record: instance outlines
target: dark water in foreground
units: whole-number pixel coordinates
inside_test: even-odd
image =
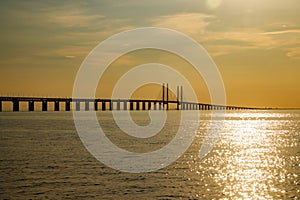
[[[201,125],[193,143],[184,155],[175,162],[167,167],[157,171],[148,173],[133,174],[121,172],[107,167],[91,156],[82,144],[75,130],[72,114],[67,112],[40,112],[0,113],[0,198],[23,199],[36,199],[47,198],[51,199],[66,198],[127,199],[244,199],[295,199],[300,198],[300,111],[233,111],[227,112],[221,136],[211,153],[201,161],[197,156],[204,136],[209,125],[209,111],[202,111]],[[136,146],[125,137],[118,140],[113,134],[118,131],[112,122],[111,112],[99,112],[98,116],[101,123],[111,136],[113,142],[120,142],[119,146],[131,148],[136,147],[137,151],[142,151],[143,146]],[[141,111],[131,114],[136,122],[142,124],[148,122],[144,117],[148,114]],[[166,136],[160,138],[150,149],[167,143],[170,138]],[[171,130],[174,126],[170,121],[166,130]],[[174,116],[178,115],[177,111],[169,111]]]

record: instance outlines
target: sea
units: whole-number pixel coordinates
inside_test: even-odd
[[[0,112],[0,199],[300,199],[300,110],[232,110],[225,113],[222,119],[222,126],[211,128],[214,113],[210,111],[200,111],[199,124],[191,144],[175,161],[154,171],[132,173],[112,168],[94,157],[87,149],[81,140],[76,129],[72,112]],[[165,126],[157,136],[137,139],[122,132],[114,120],[112,112],[108,111],[96,111],[97,119],[103,130],[112,143],[120,148],[133,152],[140,153],[155,151],[166,145],[175,138],[176,132],[180,126],[190,126],[189,122],[179,125],[180,111],[167,111],[167,119]],[[199,150],[209,130],[219,132],[219,136],[210,152],[203,158],[199,158]],[[146,126],[151,120],[147,111],[131,111],[130,115],[133,121],[140,126]],[[131,165],[135,163],[126,163]]]

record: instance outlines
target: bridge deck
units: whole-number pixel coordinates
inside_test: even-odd
[[[181,101],[177,100],[176,101],[172,100],[142,99],[100,99],[80,98],[76,98],[42,97],[14,97],[4,96],[0,98],[0,113],[2,110],[2,102],[13,102],[13,111],[19,111],[19,102],[28,102],[28,111],[33,111],[35,110],[34,106],[35,102],[42,102],[42,111],[48,111],[48,102],[54,102],[54,111],[60,111],[60,102],[65,102],[65,111],[70,111],[72,101],[75,105],[75,110],[81,110],[81,103],[85,104],[84,110],[107,110],[107,104],[109,104],[108,107],[109,110],[127,110],[129,107],[129,110],[148,110],[152,109],[156,110],[169,109],[169,104],[175,104],[177,110],[229,110],[252,109],[256,109],[254,108],[222,105],[215,105],[196,102]],[[90,109],[90,103],[94,103],[93,109]],[[99,104],[101,104],[101,109],[99,109]],[[121,104],[123,105],[121,109]]]

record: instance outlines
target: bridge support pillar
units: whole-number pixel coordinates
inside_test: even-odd
[[[163,109],[162,106],[161,102],[159,102],[159,110],[162,110]]]
[[[2,112],[2,101],[0,101],[0,112]]]
[[[47,107],[48,102],[45,100],[43,100],[42,103],[42,111],[47,111],[48,110]]]
[[[28,111],[34,111],[34,101],[29,101],[28,104]]]
[[[156,110],[157,108],[157,103],[155,102],[153,102],[153,109]]]
[[[76,111],[80,111],[80,101],[76,101]]]
[[[152,109],[151,108],[151,102],[148,102],[148,110]]]
[[[146,104],[143,100],[142,105],[142,110],[146,110]]]
[[[85,101],[85,111],[89,111],[89,101]]]
[[[19,101],[17,100],[13,100],[13,111],[15,112],[19,111]]]
[[[120,100],[118,100],[117,103],[117,110],[120,110]]]
[[[105,111],[106,109],[106,102],[104,101],[102,101],[102,111]]]
[[[59,101],[55,101],[54,104],[54,111],[59,111]]]
[[[130,110],[133,110],[133,102],[130,102]]]
[[[110,111],[113,110],[113,101],[109,101],[109,109]]]
[[[97,111],[98,111],[98,102],[96,101],[94,101],[94,110]]]
[[[55,101],[54,104],[54,111],[59,111],[60,107],[59,109],[59,101]]]
[[[71,106],[70,101],[66,101],[65,104],[65,111],[70,111],[71,110]]]
[[[127,101],[123,101],[123,110],[127,110]]]
[[[138,100],[136,103],[136,110],[140,110],[140,102]]]

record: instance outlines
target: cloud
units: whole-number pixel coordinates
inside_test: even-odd
[[[201,34],[203,34],[206,30],[206,29],[209,24],[208,20],[212,18],[213,18],[213,16],[200,13],[181,13],[183,14],[167,15],[162,16],[152,19],[151,21],[153,25],[154,26],[159,27],[170,28],[190,35]]]
[[[264,35],[278,35],[285,34],[296,33],[300,33],[300,30],[298,29],[292,29],[290,30],[273,31],[261,33]]]
[[[50,5],[48,3],[34,4],[31,2],[21,2],[19,5],[10,10],[4,10],[5,16],[9,19],[15,19],[10,23],[4,24],[4,30],[7,31],[6,35],[2,35],[2,38],[6,38],[9,43],[16,43],[17,40],[20,48],[24,48],[26,56],[55,58],[66,58],[70,59],[85,56],[100,42],[112,35],[119,32],[133,28],[132,26],[127,25],[127,19],[109,18],[104,15],[97,12],[94,12],[89,8],[82,5],[74,4],[61,4],[56,2]],[[27,45],[34,41],[34,43],[29,49]],[[34,11],[31,10],[33,6]],[[25,8],[20,7],[21,5]]]
[[[76,57],[77,56],[70,55],[66,55],[65,58],[70,59],[72,59]]]
[[[184,33],[190,36],[195,39],[201,44],[203,44],[210,49],[210,53],[214,55],[223,55],[228,54],[238,49],[249,49],[274,46],[274,41],[267,36],[262,35],[256,30],[226,30],[228,31],[221,30],[217,30],[211,29],[213,22],[218,19],[216,16],[199,13],[182,13],[180,14],[168,15],[155,18],[151,20],[153,24],[151,25],[155,26],[173,29]],[[221,44],[225,41],[226,44]]]
[[[206,40],[212,50],[213,55],[221,55],[228,54],[232,53],[236,51],[258,49],[268,50],[273,49],[280,49],[284,52],[286,52],[286,55],[291,58],[294,57],[299,57],[299,48],[296,46],[299,45],[299,37],[289,37],[285,34],[296,34],[300,33],[300,30],[288,30],[282,31],[264,32],[259,29],[243,29],[239,30],[222,32],[209,32],[206,36]],[[216,41],[214,44],[210,44],[212,41],[220,39],[228,41],[228,45],[219,45]],[[235,40],[235,43],[231,42]]]
[[[83,11],[77,10],[71,10],[73,11],[69,11],[61,13],[55,13],[48,14],[51,22],[57,23],[65,27],[85,27],[94,26],[98,24],[102,21],[105,20],[105,16],[96,14],[86,15]]]
[[[289,57],[292,58],[300,58],[300,47],[296,47],[294,48],[288,48],[287,51],[289,51],[285,54]]]
[[[184,33],[190,36],[207,48],[211,54],[215,56],[224,55],[243,50],[262,49],[268,50],[269,49],[279,48],[287,53],[288,58],[298,56],[298,48],[294,48],[295,45],[300,43],[298,37],[284,37],[288,34],[296,34],[300,33],[300,29],[293,29],[273,31],[265,32],[262,27],[250,28],[241,28],[229,29],[225,27],[214,27],[218,19],[216,16],[199,13],[182,13],[180,14],[168,15],[157,17],[151,20],[153,26],[163,27],[173,29]],[[282,26],[282,23],[279,28],[287,28],[292,26]]]

